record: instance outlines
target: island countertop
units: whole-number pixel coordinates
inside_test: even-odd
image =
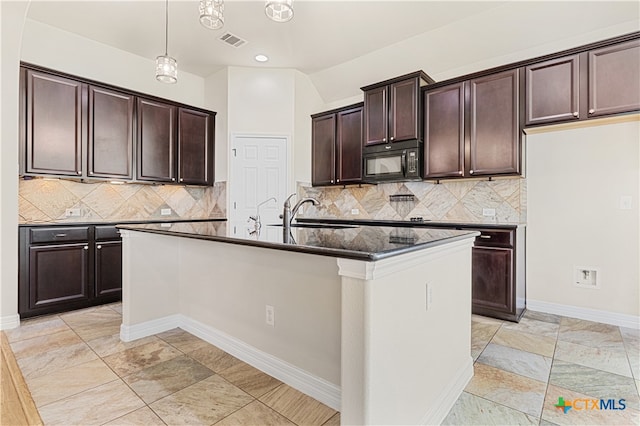
[[[207,240],[243,245],[298,252],[318,255],[369,261],[375,261],[414,251],[445,244],[467,238],[478,233],[470,230],[434,229],[419,227],[406,227],[324,224],[299,224],[293,226],[288,233],[283,231],[282,226],[272,225],[263,225],[260,231],[251,234],[244,232],[240,235],[230,235],[227,221],[207,221],[189,222],[138,224],[118,224],[120,229]]]

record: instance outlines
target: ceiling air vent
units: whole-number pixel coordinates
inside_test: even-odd
[[[237,48],[247,43],[246,40],[244,40],[230,33],[226,33],[220,37],[220,40],[232,46]]]

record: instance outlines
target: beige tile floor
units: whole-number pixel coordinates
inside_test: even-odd
[[[177,329],[128,343],[119,341],[121,305],[114,304],[23,321],[22,326],[6,333],[41,416],[46,425],[286,425],[339,425],[339,413],[192,335]],[[640,424],[640,331],[551,315],[528,312],[519,324],[476,316],[472,317],[472,355],[475,361],[475,375],[446,418],[444,424],[466,425],[509,424],[571,425],[594,424]],[[567,400],[602,398],[625,399],[627,408],[623,410],[571,410],[566,414],[555,407],[559,396]]]

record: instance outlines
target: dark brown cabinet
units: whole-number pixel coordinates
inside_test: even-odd
[[[520,229],[477,229],[482,233],[476,239],[472,252],[472,313],[514,321],[518,321],[524,312],[526,301],[524,281],[524,231]]]
[[[434,179],[505,175],[516,175],[520,173],[521,161],[521,136],[519,94],[519,69],[514,69],[424,91],[424,121],[425,133],[424,156],[424,179]]]
[[[214,120],[211,114],[191,109],[179,108],[178,113],[178,181],[183,184],[212,185],[214,169],[213,137],[214,133]]]
[[[22,318],[77,309],[103,303],[111,303],[121,299],[121,277],[122,273],[121,254],[121,241],[114,225],[105,226],[81,225],[77,226],[19,227],[19,313]]]
[[[617,113],[640,110],[640,39],[628,42],[593,50],[588,53],[589,77],[589,102],[588,117],[594,117]]]
[[[364,92],[364,146],[397,142],[416,139],[422,141],[420,88],[424,85],[435,81],[421,71],[361,88]]]
[[[337,184],[360,183],[362,178],[362,139],[363,117],[363,105],[362,103],[343,108],[312,115],[312,185],[319,186]]]
[[[526,125],[532,125],[581,120],[640,110],[640,40],[632,40],[560,57],[526,66]]]
[[[133,127],[135,97],[131,95],[95,86],[89,86],[88,129],[88,177],[101,177],[115,179],[132,179]]]
[[[137,180],[157,182],[175,182],[176,132],[176,113],[177,109],[174,105],[138,97],[137,104]]]
[[[112,87],[27,64],[21,64],[20,95],[21,149],[20,173],[28,175],[70,176],[82,179],[115,180],[156,183],[176,183],[211,186],[214,181],[214,164],[215,112],[208,111]]]
[[[526,118],[525,122],[527,125],[579,119],[580,101],[579,91],[580,87],[579,80],[579,55],[572,55],[567,57],[559,58],[528,66],[525,71],[526,87]]]
[[[32,70],[21,69],[24,109],[21,109],[21,117],[24,127],[25,171],[29,173],[69,176],[79,176],[83,174],[82,167],[83,129],[85,122],[83,110],[86,97],[86,85],[73,80]]]
[[[94,260],[95,284],[95,299],[101,299],[116,298],[117,301],[121,298],[122,288],[122,242],[118,231],[115,226],[95,226]]]
[[[452,85],[425,91],[424,96],[425,127],[424,136],[424,148],[425,152],[424,165],[424,178],[435,178],[462,177],[464,172],[465,136],[465,104],[464,83],[458,83]]]
[[[519,101],[519,70],[515,69],[474,79],[468,83],[469,96],[468,115],[469,123],[468,128],[469,164],[468,175],[473,176],[488,176],[520,173],[521,154],[520,156],[521,137]]]

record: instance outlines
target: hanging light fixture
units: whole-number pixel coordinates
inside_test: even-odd
[[[177,62],[175,58],[168,56],[168,0],[166,0],[165,13],[165,54],[157,57],[156,60],[156,79],[161,82],[166,83],[177,83]]]
[[[268,17],[274,21],[279,22],[286,22],[293,18],[293,10],[292,6],[293,0],[266,0],[265,7],[265,12]]]
[[[200,14],[200,22],[206,28],[215,30],[223,27],[224,23],[224,0],[200,0],[199,10]]]

